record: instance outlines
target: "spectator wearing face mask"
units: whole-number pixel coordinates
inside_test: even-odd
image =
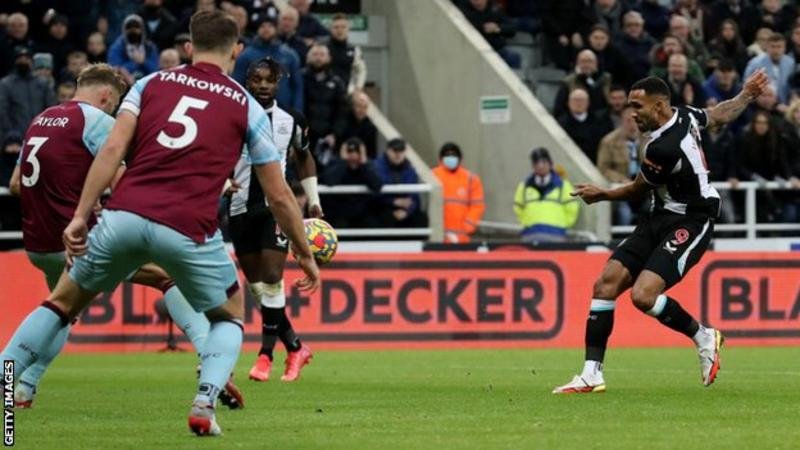
[[[140,16],[133,14],[126,17],[123,26],[123,32],[110,47],[108,54],[108,63],[112,66],[122,68],[136,80],[158,70],[159,53],[157,47],[151,42],[146,39],[144,23]]]
[[[14,71],[0,81],[0,139],[4,139],[10,133],[16,133],[21,136],[26,130],[29,123],[35,116],[48,107],[57,103],[54,90],[49,87],[46,82],[35,76],[32,71],[32,61],[30,49],[26,47],[15,47]]]
[[[420,208],[420,198],[418,194],[384,194],[379,199],[380,225],[391,227],[423,227],[427,225],[427,218]],[[375,162],[376,171],[384,184],[419,184],[419,177],[411,164],[406,157],[406,142],[401,138],[393,138],[387,144],[387,149]]]
[[[570,197],[573,187],[569,181],[559,176],[553,168],[552,160],[547,149],[543,148],[535,148],[531,153],[530,157],[533,167],[532,174],[524,181],[519,184],[516,191],[514,201],[514,211],[517,216],[522,227],[522,239],[527,242],[544,241],[565,241],[567,230],[573,227],[577,221],[579,210],[579,203],[576,198]]]
[[[460,148],[456,143],[448,142],[441,147],[439,154],[439,165],[432,170],[434,174],[442,184],[442,191],[444,208],[445,243],[465,243],[470,241],[470,237],[476,230],[485,210],[483,186],[479,177],[462,166],[463,156]]]

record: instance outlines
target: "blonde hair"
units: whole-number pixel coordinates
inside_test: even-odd
[[[796,111],[800,109],[800,99],[796,99],[791,102],[786,111],[784,116],[787,122],[795,126],[799,126],[800,122],[799,122],[794,118]]]
[[[99,63],[89,65],[80,71],[78,75],[77,82],[78,88],[93,86],[109,86],[116,90],[121,95],[127,90],[128,86],[126,82],[120,73],[109,65],[104,63]]]

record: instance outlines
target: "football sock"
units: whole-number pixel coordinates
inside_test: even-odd
[[[281,315],[281,321],[278,330],[278,334],[287,351],[292,352],[299,350],[301,347],[301,343],[294,331],[290,321],[287,315],[286,315],[285,307],[280,309]]]
[[[589,362],[603,363],[608,340],[613,328],[614,318],[615,300],[593,299],[592,300],[586,326],[585,341],[585,360]]]
[[[645,313],[656,318],[660,322],[666,326],[691,338],[697,334],[700,328],[699,323],[687,312],[683,309],[677,301],[661,293],[657,298],[653,307]]]
[[[22,321],[0,356],[4,360],[13,360],[15,364],[14,376],[16,381],[27,368],[41,355],[45,352],[52,341],[60,330],[69,324],[69,319],[59,308],[47,301],[35,309]]]
[[[61,351],[67,340],[71,325],[68,325],[58,330],[55,336],[42,354],[24,371],[20,377],[20,381],[36,389],[42,376],[54,359]]]
[[[270,360],[273,360],[273,350],[277,340],[282,317],[282,312],[283,308],[270,308],[263,305],[261,306],[262,324],[262,344],[258,354],[268,356]]]
[[[201,353],[201,370],[197,394],[194,401],[205,402],[215,405],[216,398],[225,385],[237,361],[242,344],[243,334],[243,326],[240,320],[215,322],[211,324],[209,332]]]
[[[168,311],[173,321],[191,342],[198,354],[202,353],[204,343],[209,333],[210,324],[206,316],[202,313],[195,311],[176,286],[173,284],[164,290],[164,301]]]

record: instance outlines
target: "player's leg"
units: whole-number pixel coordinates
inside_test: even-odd
[[[700,360],[703,383],[707,386],[714,382],[718,371],[720,362],[719,351],[724,339],[719,331],[712,328],[704,327],[685,310],[681,306],[676,299],[667,296],[665,292],[680,281],[692,266],[698,262],[707,248],[713,231],[713,225],[710,221],[700,222],[686,219],[681,221],[669,229],[660,245],[653,253],[641,274],[637,277],[631,292],[633,303],[638,309],[653,317],[669,328],[685,335],[693,340],[698,350]]]
[[[244,301],[239,286],[236,269],[225,247],[219,232],[202,244],[198,244],[187,237],[168,227],[151,222],[150,227],[152,238],[150,248],[150,259],[168,272],[173,278],[178,287],[195,310],[205,313],[210,323],[210,328],[201,353],[201,367],[198,390],[189,415],[189,426],[197,435],[215,435],[221,432],[216,422],[214,411],[218,395],[224,388],[238,358],[243,338]]]
[[[19,408],[27,408],[32,406],[40,380],[55,357],[65,345],[72,324],[70,324],[60,329],[50,344],[20,376],[14,393],[15,399],[15,406]],[[30,262],[43,273],[49,290],[53,291],[66,265],[64,252],[44,253],[27,252]]]
[[[649,224],[645,221],[640,224],[629,237],[622,242],[614,252],[593,287],[592,298],[585,331],[585,357],[584,366],[580,374],[575,376],[569,383],[555,388],[553,394],[575,393],[605,392],[603,365],[608,340],[613,329],[616,300],[624,291],[631,287],[634,278],[642,269],[653,246],[653,240]]]
[[[210,326],[209,322],[205,315],[194,310],[170,277],[163,269],[154,264],[150,263],[139,268],[130,279],[134,283],[149,286],[160,290],[163,294],[166,307],[173,321],[191,342],[196,352],[200,354]]]

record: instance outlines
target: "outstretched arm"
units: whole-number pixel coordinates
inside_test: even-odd
[[[593,185],[585,184],[576,184],[575,189],[570,195],[574,197],[579,197],[589,204],[595,203],[601,201],[614,201],[629,200],[639,198],[652,188],[645,180],[640,172],[634,181],[613,189],[604,189]]]
[[[763,70],[758,70],[749,77],[745,83],[740,93],[733,98],[719,103],[716,105],[707,109],[708,122],[708,128],[717,128],[733,121],[740,115],[755,98],[759,96],[769,83],[769,78]]]

